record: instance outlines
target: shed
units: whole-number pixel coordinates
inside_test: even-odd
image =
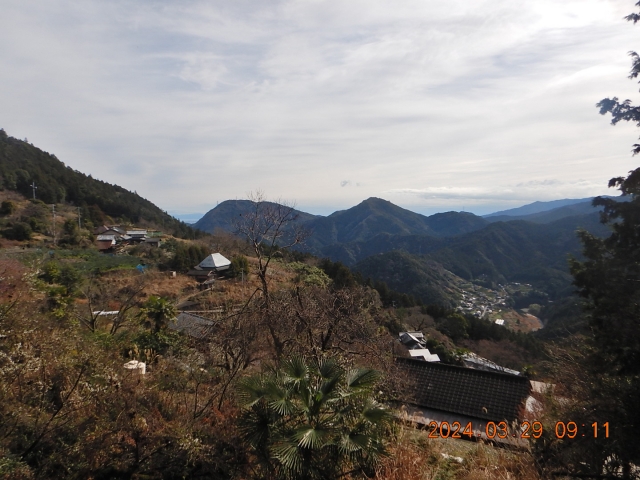
[[[114,248],[116,244],[116,239],[114,235],[101,235],[103,234],[97,236],[96,241],[97,248],[101,251],[106,251],[110,250]]]

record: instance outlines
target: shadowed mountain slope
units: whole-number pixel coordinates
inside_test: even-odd
[[[459,279],[430,258],[414,256],[402,251],[393,251],[382,254],[371,256],[356,265],[353,269],[361,273],[363,277],[385,282],[391,289],[414,296],[427,304],[437,304],[451,308],[457,304],[458,297],[457,290],[453,287]]]
[[[322,248],[331,245],[338,245],[346,243],[370,241],[377,236],[386,235],[402,236],[411,235],[428,235],[434,237],[454,236],[481,229],[489,223],[480,217],[469,213],[451,212],[436,214],[429,217],[415,213],[397,206],[388,201],[372,197],[347,210],[335,212],[327,217],[319,217],[306,224],[314,233],[307,243],[307,248],[316,253],[321,253]]]
[[[48,204],[68,203],[81,208],[83,220],[91,220],[96,226],[105,221],[104,215],[111,216],[114,221],[151,222],[178,236],[193,237],[194,231],[184,223],[174,218],[148,200],[117,185],[113,185],[93,178],[69,167],[52,155],[24,141],[8,136],[4,130],[0,129],[0,188],[18,192],[27,198],[32,198],[32,183],[36,185],[36,198]]]
[[[306,250],[320,254],[324,247],[352,242],[367,241],[379,235],[427,235],[438,237],[458,235],[484,228],[489,222],[471,213],[459,212],[449,212],[433,215],[428,217],[399,207],[388,201],[377,198],[370,198],[349,209],[335,212],[327,217],[313,215],[298,211],[298,221],[303,222],[312,233],[305,246]],[[235,218],[250,211],[252,203],[247,200],[229,200],[219,204],[193,225],[197,228],[210,233],[217,229],[233,232]]]

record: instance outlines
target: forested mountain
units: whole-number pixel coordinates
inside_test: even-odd
[[[463,279],[481,281],[489,286],[494,286],[499,283],[518,282],[529,283],[539,290],[547,292],[552,300],[572,292],[571,281],[567,262],[569,254],[580,258],[582,247],[576,232],[580,227],[600,236],[605,236],[610,231],[599,222],[599,215],[594,213],[586,216],[576,216],[543,225],[520,221],[492,223],[483,229],[455,237],[437,238],[425,235],[398,235],[380,234],[367,241],[333,245],[322,249],[322,255],[351,266],[366,276],[387,282],[390,287],[401,292],[411,294],[427,303],[433,298],[446,298],[446,278],[434,274],[445,269]]]
[[[428,235],[434,237],[453,236],[481,229],[490,223],[472,213],[458,212],[449,212],[436,214],[428,217],[397,206],[388,201],[377,198],[370,198],[349,209],[335,212],[326,217],[313,215],[296,210],[298,221],[303,222],[311,234],[304,247],[314,253],[322,253],[323,248],[332,245],[339,245],[344,243],[369,241],[378,235]],[[234,232],[233,220],[240,215],[247,213],[252,205],[249,200],[229,200],[219,204],[195,224],[196,228],[212,233],[217,229]]]
[[[554,296],[559,295],[570,286],[571,279],[567,265],[568,255],[581,256],[582,246],[576,233],[578,229],[585,229],[600,237],[609,234],[609,229],[600,223],[598,213],[589,215],[570,217],[548,224],[542,225],[521,221],[495,223],[480,231],[450,240],[445,247],[432,252],[429,256],[460,277],[468,279],[483,278],[491,282],[517,281],[530,283]]]
[[[481,229],[488,223],[481,218],[469,213],[450,212],[438,214],[428,217],[410,211],[397,206],[388,201],[377,198],[370,198],[347,210],[335,212],[327,217],[316,218],[306,224],[313,234],[307,243],[308,248],[315,251],[327,246],[352,242],[367,241],[379,234],[406,235],[427,235],[438,237],[455,235]]]
[[[600,236],[606,235],[609,230],[599,222],[599,215],[589,202],[580,202],[532,215],[540,221],[536,223],[519,220],[500,222],[493,218],[485,219],[465,212],[447,212],[427,217],[404,209],[382,199],[370,198],[351,208],[321,217],[298,212],[300,221],[312,232],[302,249],[318,256],[341,262],[358,270],[366,277],[387,282],[390,287],[403,293],[411,294],[427,303],[451,304],[451,298],[447,291],[448,279],[441,273],[446,270],[465,280],[481,281],[490,286],[500,283],[517,282],[530,283],[556,299],[571,291],[571,279],[567,263],[568,255],[580,256],[582,248],[576,232],[580,227]],[[211,232],[217,229],[233,231],[233,220],[250,209],[252,202],[245,200],[234,200],[221,203],[198,222],[195,227]],[[578,215],[584,211],[593,211],[588,215]],[[558,216],[561,220],[552,221],[554,216]]]
[[[413,255],[398,250],[378,255],[370,256],[355,266],[354,270],[358,272],[365,278],[369,278],[384,282],[393,290],[411,295],[427,304],[437,304],[451,309],[457,305],[458,296],[454,287],[456,281],[455,276],[444,268],[438,263],[426,257]]]
[[[194,225],[195,228],[206,232],[213,233],[220,230],[233,233],[235,229],[235,221],[242,215],[248,214],[252,209],[254,204],[249,200],[227,200],[222,202],[208,212],[199,220]],[[293,215],[297,217],[297,221],[302,222],[307,222],[317,217],[316,216],[302,211],[294,210]],[[274,202],[263,202],[268,205],[274,205]]]
[[[81,208],[83,217],[96,225],[104,223],[107,215],[117,222],[149,223],[164,227],[166,231],[182,237],[195,235],[193,229],[168,214],[146,199],[117,185],[113,185],[93,178],[69,167],[52,155],[24,141],[8,136],[4,130],[0,128],[0,189],[14,190],[28,198],[32,197],[32,182],[37,186],[36,197],[46,203],[68,203]]]

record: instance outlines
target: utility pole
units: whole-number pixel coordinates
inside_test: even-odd
[[[52,209],[53,223],[52,229],[53,233],[53,241],[54,247],[56,244],[56,217],[55,204],[52,205]]]
[[[33,198],[35,201],[36,197],[35,192],[37,188],[37,186],[36,186],[34,181],[32,181],[32,185],[31,185],[33,194]]]
[[[78,215],[78,226],[80,230],[81,228],[81,207],[77,207]]]

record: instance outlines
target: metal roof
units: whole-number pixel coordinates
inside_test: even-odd
[[[530,389],[529,381],[525,377],[471,369],[449,365],[406,358],[396,358],[396,364],[403,376],[407,378],[407,384],[400,400],[420,407],[438,410],[496,422],[505,420],[509,422],[519,418]]]
[[[182,312],[176,317],[175,321],[169,323],[169,328],[188,335],[195,338],[202,339],[208,336],[211,331],[216,324],[215,322],[207,318],[198,315]]]
[[[230,260],[229,260],[219,253],[213,253],[200,262],[199,267],[205,269],[216,269],[214,270],[228,269],[231,264]]]

